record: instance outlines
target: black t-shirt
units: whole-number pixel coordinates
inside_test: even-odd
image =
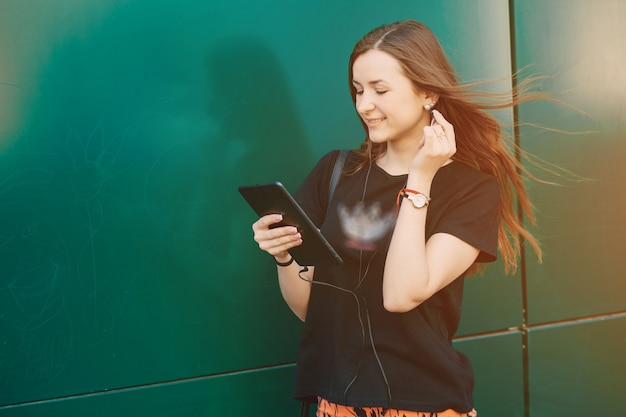
[[[452,338],[459,324],[464,280],[460,277],[416,308],[406,313],[390,313],[384,309],[382,299],[382,279],[385,260],[397,213],[396,199],[398,191],[406,185],[407,175],[392,176],[373,163],[351,175],[343,174],[334,193],[328,214],[326,214],[328,186],[337,150],[323,156],[296,193],[296,199],[345,261],[341,266],[317,266],[299,352],[293,397],[304,398],[320,396],[332,402],[351,406],[391,408],[435,412],[450,408],[464,413],[473,409],[473,374],[471,365],[466,357],[452,348]],[[440,168],[433,181],[426,222],[426,239],[436,233],[446,233],[456,236],[480,250],[478,261],[487,263],[496,259],[499,190],[494,178],[457,161]],[[358,154],[350,152],[343,172],[350,172],[357,162]]]

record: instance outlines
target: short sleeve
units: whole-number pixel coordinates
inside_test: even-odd
[[[497,259],[498,237],[498,226],[499,190],[497,182],[492,176],[482,175],[479,180],[457,192],[456,196],[436,227],[434,233],[447,233],[457,237],[480,250],[477,262],[492,262]]]

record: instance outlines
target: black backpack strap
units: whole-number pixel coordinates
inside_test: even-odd
[[[334,166],[329,184],[328,194],[327,207],[326,212],[328,212],[330,207],[331,200],[342,173],[349,150],[344,150],[339,151],[335,161],[335,165]]]
[[[309,417],[309,409],[311,402],[308,400],[302,400],[301,404],[300,417]]]

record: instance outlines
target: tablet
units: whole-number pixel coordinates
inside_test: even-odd
[[[240,193],[259,216],[263,216],[267,214],[282,214],[284,220],[271,226],[273,228],[288,225],[297,227],[302,236],[303,244],[288,251],[300,266],[335,265],[342,264],[343,260],[329,243],[294,199],[279,181],[268,184],[238,187]]]

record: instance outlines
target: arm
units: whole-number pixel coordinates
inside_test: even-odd
[[[277,262],[288,262],[291,258],[288,250],[302,244],[302,238],[295,227],[288,226],[270,229],[269,225],[282,221],[282,215],[266,215],[253,224],[254,238],[260,248],[276,258]],[[301,279],[299,275],[302,267],[294,261],[288,266],[277,266],[278,277],[281,294],[290,308],[301,321],[305,320],[311,288],[311,283]],[[302,277],[310,281],[314,278],[314,267],[309,267],[307,272],[302,273]]]
[[[383,297],[384,307],[390,312],[406,312],[416,307],[450,283],[470,267],[479,254],[479,250],[453,235],[442,233],[435,234],[426,242],[425,224],[428,207],[416,209],[410,201],[402,201],[387,255],[383,279]],[[439,124],[435,126],[429,126],[424,129],[424,142],[411,164],[406,188],[418,190],[426,195],[430,195],[432,181],[437,171],[456,151],[453,127],[436,111],[434,115]]]
[[[401,211],[392,239],[386,262],[383,283],[383,296],[385,309],[392,312],[406,312],[412,310],[455,279],[470,267],[479,254],[479,250],[453,235],[442,233],[434,234],[426,243],[425,238],[425,210],[413,208],[409,201],[402,204]]]

